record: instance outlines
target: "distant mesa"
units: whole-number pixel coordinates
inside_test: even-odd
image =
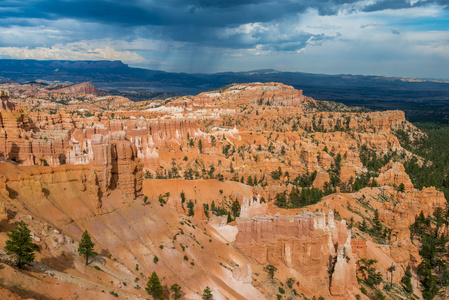
[[[84,70],[95,69],[127,68],[129,66],[120,61],[110,61],[106,60],[94,61],[81,61],[59,60],[36,60],[28,59],[24,60],[6,59],[0,59],[0,66],[2,70],[9,70],[30,69],[28,70],[39,69],[51,70],[60,69]]]

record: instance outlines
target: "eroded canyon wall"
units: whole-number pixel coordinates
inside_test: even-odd
[[[326,286],[332,295],[339,296],[346,294],[357,286],[355,261],[352,256],[351,241],[351,232],[347,229],[345,221],[335,222],[333,212],[329,211],[327,216],[322,213],[312,213],[304,212],[300,214],[283,216],[279,215],[272,216],[264,215],[257,215],[250,218],[237,218],[238,233],[235,244],[238,249],[248,256],[252,258],[260,264],[265,265],[271,264],[277,266],[282,264],[297,271],[307,277],[316,286]]]

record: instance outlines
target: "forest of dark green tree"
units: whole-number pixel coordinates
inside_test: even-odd
[[[418,142],[412,143],[406,138],[399,133],[398,136],[401,142],[402,146],[425,159],[426,163],[422,166],[419,165],[416,159],[412,159],[404,164],[406,171],[416,188],[420,189],[423,187],[433,186],[445,193],[446,200],[449,198],[449,125],[438,123],[415,123],[415,125],[426,133],[427,137],[422,139]]]
[[[449,270],[448,266],[449,248],[449,238],[445,236],[441,229],[443,224],[447,227],[449,224],[449,206],[437,209],[432,216],[425,217],[422,213],[417,217],[415,222],[411,227],[411,239],[420,249],[419,253],[423,259],[417,270],[422,287],[423,299],[433,299],[439,294],[444,296],[443,292],[449,285]],[[421,167],[415,158],[409,161],[404,164],[406,170],[416,188],[434,186],[445,193],[446,200],[449,199],[449,126],[441,123],[415,123],[416,126],[427,133],[427,137],[415,143],[411,143],[404,135],[398,135],[403,146],[426,160],[426,163]]]

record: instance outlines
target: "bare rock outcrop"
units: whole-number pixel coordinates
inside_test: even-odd
[[[6,207],[4,202],[2,201],[0,201],[0,222],[3,221],[8,220],[8,216]]]
[[[415,221],[416,216],[423,212],[425,216],[431,215],[437,207],[445,208],[446,202],[443,192],[438,191],[433,187],[429,188],[424,188],[420,191],[415,189],[406,191],[406,193],[392,192],[394,202],[387,202],[383,203],[384,209],[379,211],[380,220],[389,227],[393,228],[394,236],[396,241],[410,241],[410,233],[409,228]]]
[[[251,218],[237,218],[238,232],[235,245],[242,252],[263,265],[269,264],[276,265],[282,264],[297,271],[323,286],[327,286],[333,295],[343,295],[357,285],[355,269],[355,259],[352,259],[351,236],[344,221],[335,224],[332,211],[327,215],[327,223],[325,214],[304,212],[297,215],[277,216],[255,216]],[[330,280],[331,284],[329,287],[329,269],[331,273]],[[330,257],[335,260],[335,264],[331,263]]]
[[[247,197],[243,197],[241,208],[240,217],[246,218],[250,218],[255,215],[264,215],[268,214],[268,207],[267,203],[261,203],[260,199],[260,195],[258,195],[256,199],[252,197],[251,198]]]
[[[55,90],[49,91],[52,93],[73,94],[89,94],[98,95],[101,93],[100,90],[96,89],[90,82],[83,82],[78,84],[70,85],[70,86]]]
[[[380,173],[376,180],[379,184],[384,185],[390,185],[398,187],[403,183],[406,190],[410,190],[414,188],[409,176],[405,171],[404,167],[401,163],[397,162],[390,161],[388,164],[381,168]]]
[[[352,253],[351,242],[351,237],[349,232],[346,243],[338,246],[337,251],[337,256],[333,271],[332,276],[330,291],[333,296],[343,296],[349,292],[354,286],[357,286],[356,271],[356,266],[354,257]]]
[[[316,188],[320,188],[320,189],[324,188],[326,182],[330,182],[330,177],[328,172],[320,171],[322,172],[318,172],[316,177],[314,181],[312,186]]]
[[[252,272],[251,265],[247,264],[249,265],[239,266],[237,266],[233,268],[232,273],[233,277],[237,280],[248,284],[252,283]]]
[[[272,83],[262,83],[240,84],[231,85],[222,91],[216,91],[203,93],[194,98],[197,102],[208,103],[214,102],[217,103],[230,103],[235,104],[242,103],[262,105],[285,106],[295,106],[304,109],[310,106],[315,107],[316,103],[314,99],[304,96],[302,90],[297,90],[290,86],[279,83],[270,82]]]
[[[14,104],[9,101],[9,92],[4,90],[0,90],[0,111],[10,111],[14,110],[15,106]]]

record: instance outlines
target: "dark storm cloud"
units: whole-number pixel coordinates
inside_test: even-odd
[[[303,11],[310,6],[300,3],[268,1],[196,1],[169,0],[165,1],[122,1],[100,0],[93,1],[89,0],[67,1],[56,0],[48,1],[35,1],[14,2],[16,10],[8,13],[7,16],[18,18],[33,18],[54,20],[64,18],[71,18],[86,21],[102,23],[119,24],[123,26],[133,26],[156,25],[162,26],[179,25],[195,25],[200,27],[213,26],[233,26],[253,22],[268,22],[287,15]]]
[[[120,24],[126,26],[158,25],[165,26],[182,24],[186,25],[207,26],[235,26],[255,22],[269,22],[294,14],[301,13],[310,8],[315,9],[322,15],[336,14],[343,5],[358,2],[354,0],[326,0],[304,1],[283,0],[277,1],[271,0],[203,0],[129,1],[107,0],[50,0],[7,1],[1,6],[15,8],[15,10],[4,14],[11,17],[22,18],[54,19],[69,18],[102,23]],[[404,7],[410,4],[404,1],[383,1],[373,5],[370,9],[381,9],[393,7]]]
[[[258,50],[273,51],[297,51],[304,48],[309,40],[313,40],[314,43],[317,44],[323,41],[335,38],[321,34],[312,34],[302,31],[293,31],[286,35],[281,34],[279,29],[273,29],[257,28],[248,32],[234,31],[226,35],[226,37],[216,37],[220,35],[217,29],[210,28],[196,33],[194,29],[189,27],[175,26],[171,34],[176,40],[181,41],[199,43],[203,43],[207,40],[207,45],[212,47],[233,49],[252,48],[259,46]]]
[[[433,4],[443,6],[447,10],[449,7],[449,0],[422,0],[417,2],[412,5],[410,1],[404,0],[395,1],[385,0],[378,0],[373,4],[369,6],[365,9],[366,12],[370,12],[379,11],[390,9],[394,10],[395,9],[400,9],[407,8],[424,6]]]
[[[285,33],[286,29],[276,31],[271,25],[282,23],[310,9],[314,9],[321,15],[335,15],[343,8],[350,11],[362,8],[366,11],[406,8],[412,5],[406,0],[381,0],[365,6],[355,6],[356,0],[317,0],[311,1],[295,0],[152,0],[41,0],[4,0],[0,8],[0,24],[5,27],[16,26],[36,26],[37,21],[48,22],[62,20],[75,20],[81,23],[74,36],[84,35],[84,40],[100,34],[107,38],[131,39],[141,37],[195,43],[202,46],[211,46],[231,48],[249,48],[260,44],[266,49],[296,51],[305,46],[305,42],[312,36],[318,40],[324,37],[301,32],[290,31],[286,37],[276,37],[276,33]],[[233,32],[225,34],[222,33],[234,29],[242,25],[255,23],[264,24],[271,28],[267,31]],[[434,3],[447,6],[448,0],[418,1],[414,6]]]
[[[345,5],[350,5],[359,1],[355,0],[316,0],[312,1],[296,0],[174,0],[157,1],[153,0],[130,0],[126,1],[118,0],[36,0],[18,1],[6,0],[1,3],[1,8],[10,8],[14,10],[4,13],[11,17],[24,18],[39,18],[50,19],[69,18],[117,24],[118,23],[127,26],[152,25],[165,25],[184,24],[210,26],[217,26],[236,25],[254,22],[268,22],[297,13],[301,13],[310,8],[315,9],[322,15],[330,15],[335,14]],[[364,7],[365,11],[406,8],[411,6],[410,2],[405,0],[380,0]],[[445,6],[449,4],[448,0],[426,0],[415,3],[415,5],[437,4]]]

